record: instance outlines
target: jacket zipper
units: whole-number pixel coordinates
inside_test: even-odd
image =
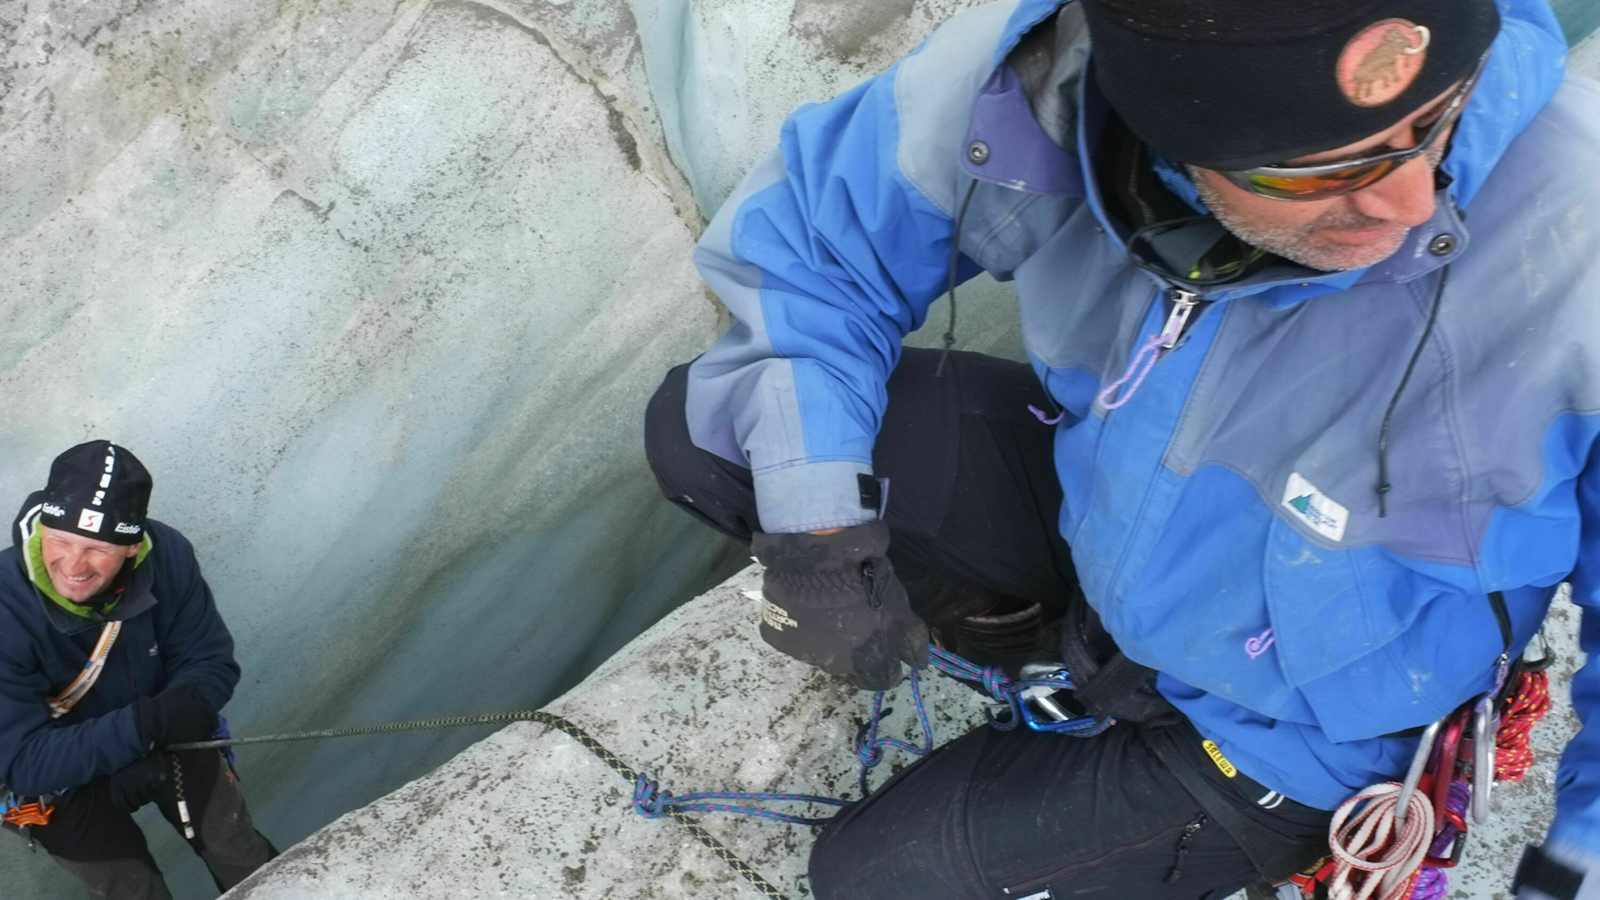
[[[1007,896],[1027,897],[1029,892],[1038,891],[1072,871],[1086,867],[1099,865],[1110,859],[1126,853],[1145,849],[1165,839],[1170,839],[1175,831],[1167,829],[1146,839],[1133,844],[1111,847],[1095,858],[1059,867],[1040,875],[1036,875],[1002,888],[1002,893]],[[1197,819],[1178,830],[1180,841],[1180,851],[1186,853],[1186,842],[1204,825],[1207,817],[1202,813]]]
[[[882,606],[882,600],[879,594],[879,588],[874,565],[870,559],[862,563],[860,569],[866,591],[866,599],[869,607],[876,610]]]
[[[1172,304],[1160,332],[1151,338],[1141,341],[1123,373],[1114,383],[1102,389],[1096,398],[1107,416],[1131,400],[1152,368],[1181,342],[1194,319],[1195,312],[1210,302],[1195,292],[1172,286],[1166,293]]]
[[[1168,884],[1175,884],[1181,879],[1183,865],[1189,849],[1189,844],[1192,839],[1203,827],[1207,821],[1207,815],[1202,813],[1192,822],[1184,826],[1178,842],[1175,861],[1164,882]]]
[[[1194,320],[1194,313],[1209,302],[1195,292],[1175,287],[1170,292],[1172,306],[1161,333],[1160,347],[1164,351],[1169,351],[1176,347]]]

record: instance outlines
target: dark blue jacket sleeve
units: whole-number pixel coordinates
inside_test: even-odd
[[[53,727],[45,700],[51,687],[37,663],[24,628],[5,610],[0,608],[0,768],[0,777],[10,789],[23,797],[70,789],[130,764],[145,752],[131,706],[71,725]]]
[[[169,528],[162,527],[154,533],[162,567],[159,602],[155,610],[157,639],[165,662],[166,689],[181,684],[197,689],[217,712],[229,701],[240,677],[240,669],[235,661],[233,639],[219,613],[192,546],[181,534]]]

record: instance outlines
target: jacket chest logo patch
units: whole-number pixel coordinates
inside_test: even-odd
[[[1309,527],[1331,541],[1342,541],[1348,522],[1349,514],[1347,509],[1324,494],[1299,473],[1292,473],[1287,482],[1281,505]]]

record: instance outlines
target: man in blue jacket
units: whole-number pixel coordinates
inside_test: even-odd
[[[84,882],[93,897],[155,899],[171,897],[131,814],[152,801],[204,860],[221,891],[234,886],[276,853],[269,842],[255,830],[230,764],[219,751],[162,752],[166,745],[209,739],[240,675],[229,636],[188,541],[174,529],[145,517],[153,481],[142,463],[126,448],[98,439],[72,447],[53,460],[45,489],[28,496],[13,530],[14,546],[0,553],[0,781],[8,828],[21,831]]]
[[[947,745],[825,828],[811,856],[817,897],[1221,897],[1256,880],[1274,881],[1326,854],[1329,813],[1365,787],[1402,777],[1424,727],[1499,687],[1565,580],[1586,610],[1600,602],[1600,251],[1600,90],[1563,76],[1564,40],[1543,0],[1206,0],[1011,0],[961,14],[889,71],[787,120],[776,152],[752,171],[706,229],[696,260],[736,322],[701,358],[670,373],[647,413],[647,449],[666,496],[722,531],[749,541],[766,568],[761,634],[776,647],[864,687],[882,688],[925,659],[927,635],[1013,663],[1028,656],[1026,629],[1067,610],[1058,652],[1082,682],[1078,701],[1119,724],[1089,740],[983,728]],[[1565,752],[1551,836],[1519,873],[1519,897],[1600,896],[1599,734],[1590,723]],[[967,354],[901,350],[938,296],[982,269],[1015,283],[1028,366]],[[1600,671],[1586,666],[1574,683],[1575,708],[1587,721],[1600,701]]]

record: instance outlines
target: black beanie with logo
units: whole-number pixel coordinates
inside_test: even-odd
[[[1091,35],[1094,81],[1130,130],[1168,160],[1217,169],[1239,169],[1274,164],[1356,143],[1390,128],[1472,74],[1500,29],[1495,0],[1083,0]]]
[[[103,440],[96,440],[77,445],[63,452],[52,462],[41,502],[40,523],[51,528],[118,545],[133,545],[143,541],[148,504],[153,485],[149,472],[130,450]]]

